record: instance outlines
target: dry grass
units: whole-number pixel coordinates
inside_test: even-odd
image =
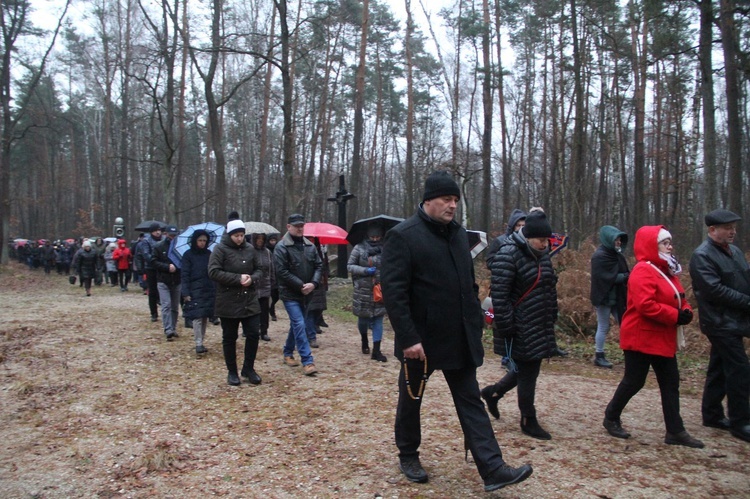
[[[14,265],[0,270],[0,297],[4,305],[0,323],[0,413],[4,444],[0,449],[0,494],[3,498],[154,497],[486,497],[474,465],[463,461],[463,442],[450,395],[440,373],[435,373],[428,383],[423,409],[422,461],[431,476],[428,485],[409,484],[398,471],[392,433],[398,366],[391,355],[385,364],[373,362],[359,352],[359,338],[349,308],[349,283],[335,281],[326,318],[331,326],[320,338],[321,348],[314,351],[320,375],[310,378],[281,363],[281,342],[289,325],[282,311],[270,329],[272,343],[261,342],[256,368],[263,378],[261,386],[227,387],[218,327],[209,328],[207,357],[196,360],[190,332],[181,327],[178,341],[166,343],[159,324],[150,323],[145,297],[136,292],[120,293],[117,288],[97,287],[90,299],[60,276],[47,276]],[[528,481],[493,496],[514,497],[746,497],[750,484],[745,468],[750,459],[750,446],[722,432],[700,427],[700,387],[706,355],[690,350],[692,364],[682,367],[682,413],[689,431],[706,442],[706,450],[665,447],[658,392],[651,382],[629,405],[622,419],[634,436],[626,442],[610,438],[601,427],[602,412],[623,372],[621,363],[611,371],[598,370],[589,363],[586,294],[574,288],[584,282],[586,257],[565,254],[559,261],[562,307],[582,310],[573,322],[581,329],[561,338],[573,352],[571,358],[544,363],[536,397],[540,420],[552,432],[553,440],[543,443],[521,435],[514,392],[501,402],[501,419],[492,423],[509,464],[532,463],[536,471]],[[477,373],[482,386],[503,375],[498,358],[490,353]],[[385,352],[390,355],[393,333],[386,331]],[[610,340],[609,351],[617,352],[615,340]]]

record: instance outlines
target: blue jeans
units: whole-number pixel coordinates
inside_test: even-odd
[[[284,357],[289,357],[293,356],[295,345],[300,357],[303,365],[308,365],[313,363],[313,358],[308,340],[308,334],[315,335],[315,319],[312,314],[305,314],[305,308],[300,302],[291,300],[289,301],[283,301],[284,306],[290,320],[291,325],[283,351]]]
[[[596,352],[600,353],[604,353],[604,347],[607,334],[610,328],[610,323],[611,307],[603,305],[595,307],[597,318],[597,328],[595,336],[595,342]]]
[[[379,316],[370,318],[364,317],[358,317],[358,329],[361,335],[366,338],[368,328],[372,330],[373,342],[382,341],[383,331],[383,316]]]

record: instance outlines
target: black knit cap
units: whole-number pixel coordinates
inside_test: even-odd
[[[552,230],[545,213],[540,211],[534,211],[527,215],[524,227],[521,229],[525,238],[549,238],[552,234]]]
[[[720,225],[735,222],[741,220],[741,217],[733,212],[723,209],[718,209],[712,211],[705,216],[705,222],[706,226]]]
[[[435,171],[428,176],[425,182],[425,188],[423,198],[424,201],[443,196],[450,195],[461,197],[460,189],[457,184],[448,172],[444,171]]]

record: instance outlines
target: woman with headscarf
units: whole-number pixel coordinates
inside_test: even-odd
[[[597,321],[597,328],[595,338],[595,352],[594,365],[605,368],[612,368],[612,364],[606,359],[604,348],[607,334],[610,328],[610,315],[613,315],[619,325],[626,307],[627,293],[627,282],[629,274],[628,264],[622,253],[628,242],[627,234],[612,226],[606,225],[600,228],[599,233],[601,244],[592,256],[591,261],[591,286],[590,299],[596,311]]]
[[[208,352],[204,344],[206,329],[209,318],[214,316],[214,304],[216,296],[216,284],[209,278],[208,269],[211,252],[208,248],[210,237],[207,231],[198,228],[192,235],[190,241],[190,248],[183,254],[181,262],[181,294],[184,303],[183,312],[185,319],[191,321],[196,345],[195,350],[197,355],[202,355]]]
[[[383,229],[379,224],[371,224],[367,230],[367,239],[356,245],[353,249],[348,261],[347,271],[352,275],[354,289],[352,311],[358,318],[358,327],[361,338],[361,350],[363,354],[371,354],[371,359],[382,362],[387,362],[387,357],[381,353],[381,344],[383,332],[383,319],[386,312],[383,301],[375,301],[373,297],[373,289],[380,281],[381,260]],[[370,351],[368,337],[368,328],[372,330],[373,344],[372,352]]]
[[[631,273],[628,283],[627,305],[620,329],[620,345],[623,350],[625,362],[625,374],[606,409],[603,425],[610,435],[625,439],[631,436],[622,426],[620,416],[631,398],[644,386],[650,367],[654,368],[661,395],[662,409],[666,428],[665,443],[703,449],[705,444],[689,435],[684,426],[680,413],[679,386],[679,374],[676,354],[681,327],[691,322],[693,316],[692,309],[685,299],[685,293],[678,277],[682,270],[672,251],[672,236],[663,225],[641,227],[635,234],[634,252],[637,262]]]
[[[237,369],[236,348],[240,323],[246,335],[243,366],[240,373],[250,384],[261,384],[261,378],[253,368],[258,348],[260,332],[260,308],[257,292],[257,283],[262,277],[263,271],[258,253],[245,239],[245,224],[240,220],[230,220],[227,225],[227,229],[220,242],[209,257],[208,271],[209,277],[217,283],[215,306],[215,313],[221,319],[223,352],[228,373],[227,381],[229,385],[236,386],[241,384]]]

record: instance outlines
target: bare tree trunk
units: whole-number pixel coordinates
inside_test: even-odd
[[[482,48],[484,70],[483,81],[483,116],[484,120],[482,142],[482,184],[481,188],[482,196],[479,225],[485,232],[490,230],[492,171],[492,113],[493,109],[492,98],[492,76],[490,34],[491,28],[489,5],[489,0],[482,0],[483,16]]]
[[[259,159],[257,186],[258,195],[256,196],[255,209],[256,216],[261,221],[263,212],[263,200],[266,196],[265,181],[269,161],[268,142],[268,134],[270,110],[271,90],[271,80],[273,68],[272,64],[267,64],[264,80],[263,93],[263,108],[261,118],[260,130]],[[271,27],[268,44],[268,58],[271,59],[273,55],[273,49],[275,45],[275,30],[277,9],[273,9],[271,23]]]
[[[511,199],[512,167],[508,157],[509,143],[507,121],[505,106],[504,69],[502,61],[501,26],[501,9],[500,0],[495,0],[495,26],[497,42],[496,48],[497,54],[498,101],[500,116],[501,135],[502,139],[501,148],[501,171],[502,185],[501,189],[502,197],[502,216],[503,218],[512,211]]]
[[[361,196],[361,187],[362,141],[364,126],[364,119],[363,115],[365,83],[367,44],[367,39],[369,27],[369,0],[363,0],[359,53],[359,60],[356,77],[353,141],[352,158],[351,179],[352,193]],[[351,225],[351,221],[356,220],[358,215],[358,198],[353,198],[349,206],[347,226]]]
[[[727,103],[727,113],[728,187],[728,209],[737,213],[742,213],[742,181],[741,156],[742,134],[739,109],[740,97],[738,62],[738,40],[734,18],[735,4],[734,0],[721,0],[720,27],[725,69],[725,83]]]
[[[714,14],[713,9],[713,0],[700,0],[700,28],[699,57],[701,84],[700,90],[702,103],[703,137],[703,161],[705,189],[705,206],[709,211],[719,206],[718,199],[716,159],[716,134],[712,55]]]
[[[404,213],[408,213],[414,209],[417,202],[416,194],[417,190],[417,184],[414,166],[414,102],[413,68],[412,51],[412,37],[414,30],[414,22],[411,11],[411,0],[405,0],[405,6],[407,18],[406,22],[405,45],[406,70],[407,88],[407,111],[405,136],[406,142],[405,165],[405,178]]]
[[[635,116],[633,172],[634,184],[634,192],[639,194],[633,198],[634,208],[634,224],[648,224],[646,209],[647,198],[645,188],[645,112],[647,77],[648,34],[649,22],[645,17],[645,12],[637,13],[635,3],[631,0],[630,9],[631,45],[632,49],[631,53],[634,84],[634,102]],[[639,27],[641,31],[639,43]]]

